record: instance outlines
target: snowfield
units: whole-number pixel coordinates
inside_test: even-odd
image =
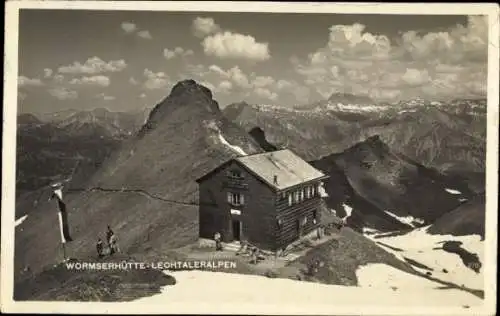
[[[233,145],[230,144],[223,135],[216,122],[212,120],[208,121],[204,121],[205,126],[216,134],[218,141],[240,155],[246,156],[247,154],[241,147]]]
[[[449,193],[454,195],[458,195],[462,194],[460,191],[448,188],[444,189]]]
[[[177,283],[172,286],[165,286],[160,293],[152,296],[135,300],[134,303],[147,304],[152,305],[156,304],[169,305],[196,302],[196,305],[207,303],[210,308],[217,308],[224,304],[233,304],[240,309],[244,303],[254,308],[258,305],[265,305],[272,304],[281,305],[280,311],[293,313],[296,309],[311,311],[324,307],[331,311],[336,311],[340,308],[348,308],[359,311],[360,306],[377,308],[418,307],[452,307],[461,308],[465,305],[472,307],[483,303],[481,299],[463,291],[450,289],[446,290],[438,289],[439,284],[409,274],[383,264],[374,264],[359,268],[357,275],[360,280],[360,286],[350,286],[330,285],[286,279],[273,279],[261,276],[204,271],[173,271],[167,273],[174,277]]]
[[[219,132],[218,136],[221,143],[225,145],[237,153],[241,155],[242,155],[246,156],[247,154],[242,148],[238,146],[232,145],[225,139],[223,135]]]
[[[345,220],[349,217],[351,216],[353,208],[349,206],[344,203],[342,205],[346,213],[346,216],[342,219]]]
[[[471,289],[484,290],[484,278],[483,269],[478,273],[465,266],[459,255],[445,251],[441,248],[444,241],[458,241],[462,242],[461,247],[469,252],[477,255],[481,263],[484,264],[484,244],[479,235],[460,236],[444,235],[434,235],[427,233],[428,226],[416,229],[404,235],[375,238],[377,235],[369,234],[364,235],[376,242],[383,243],[379,245],[387,251],[392,253],[401,260],[405,257],[416,261],[428,267],[433,269],[432,276],[443,281],[451,282],[459,286],[463,285]],[[415,270],[426,273],[428,270],[420,268],[414,266]],[[398,251],[385,246],[384,244],[394,248],[402,249],[402,251]],[[447,270],[446,274],[443,269]]]
[[[403,217],[395,215],[395,214],[390,212],[386,210],[385,213],[392,217],[396,219],[400,222],[404,224],[408,225],[412,227],[415,227],[415,223],[419,224],[423,224],[424,222],[423,220],[418,218],[414,218],[413,216],[407,216]]]
[[[360,113],[375,112],[384,111],[388,109],[388,106],[372,105],[356,104],[346,103],[348,104],[341,103],[337,103],[333,104],[329,103],[325,106],[327,110],[332,110],[349,112]]]
[[[28,215],[25,215],[19,218],[20,219],[15,220],[15,227],[19,226],[20,225],[27,219]]]

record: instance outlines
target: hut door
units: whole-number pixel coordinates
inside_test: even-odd
[[[299,218],[296,222],[296,228],[298,237],[302,237],[303,233],[303,227],[300,219]]]
[[[241,238],[241,221],[239,220],[232,220],[232,226],[233,236],[233,240],[238,240],[238,242]]]

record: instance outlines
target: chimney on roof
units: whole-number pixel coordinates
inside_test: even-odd
[[[274,185],[278,185],[278,176],[276,175],[274,175]]]

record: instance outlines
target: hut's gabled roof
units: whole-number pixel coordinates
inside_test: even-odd
[[[283,190],[302,183],[318,179],[326,178],[326,175],[312,166],[289,149],[274,151],[239,157],[235,158],[230,161],[235,161],[266,183],[277,190]],[[197,180],[199,182],[213,172],[219,169],[221,166]]]

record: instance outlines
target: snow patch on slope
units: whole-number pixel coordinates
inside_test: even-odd
[[[356,274],[358,281],[358,285],[362,287],[387,288],[395,287],[398,289],[432,289],[438,286],[435,282],[429,280],[392,267],[386,264],[377,263],[375,264],[370,264],[363,266],[361,266],[357,269]]]
[[[469,252],[477,255],[481,263],[484,265],[484,243],[479,235],[458,236],[448,235],[434,235],[427,233],[427,229],[431,226],[421,227],[403,235],[382,237],[375,235],[364,235],[371,239],[387,251],[393,254],[401,260],[405,260],[404,257],[411,259],[432,269],[432,276],[444,281],[451,282],[458,285],[463,285],[470,288],[480,290],[484,288],[484,279],[483,268],[477,273],[465,266],[461,258],[457,254],[447,252],[442,249],[443,242],[448,241],[458,241],[462,242],[461,247]],[[427,272],[428,270],[420,269],[414,266],[415,269],[421,272]],[[394,250],[401,249],[402,251]],[[383,246],[387,245],[391,247]]]
[[[247,154],[242,148],[238,146],[232,145],[225,139],[223,135],[219,132],[218,137],[222,144],[226,145],[234,151],[241,155],[245,155],[246,156]]]
[[[326,109],[329,110],[340,111],[356,113],[362,113],[375,112],[387,110],[388,108],[387,106],[377,105],[365,105],[349,103],[329,103],[326,105]]]
[[[222,134],[222,133],[216,122],[212,120],[208,120],[210,121],[204,121],[204,126],[215,133],[216,133],[217,137],[220,142],[221,143],[226,146],[240,155],[246,156],[247,154],[241,147],[234,145],[230,144],[225,138]]]
[[[449,193],[455,195],[463,194],[460,192],[460,191],[448,188],[444,189]]]
[[[342,219],[345,220],[349,217],[351,216],[352,212],[352,207],[349,206],[344,203],[342,205],[344,209],[345,213],[346,211],[346,216]]]
[[[362,232],[364,235],[368,235],[379,234],[380,232],[380,231],[373,228],[367,227],[362,227]]]
[[[20,219],[15,220],[15,227],[19,226],[21,224],[27,219],[28,215],[25,215],[19,218]]]
[[[398,216],[395,214],[388,211],[383,211],[387,214],[392,217],[396,219],[400,222],[404,224],[408,225],[412,227],[415,227],[415,224],[423,224],[424,222],[424,220],[418,218],[414,218],[414,217],[409,215],[404,217],[400,216]]]
[[[370,265],[357,271],[361,281],[361,286],[349,286],[331,285],[287,279],[271,278],[260,276],[204,271],[173,271],[167,273],[176,279],[176,285],[163,287],[160,293],[149,297],[137,299],[133,303],[148,304],[168,304],[171,308],[176,304],[183,305],[184,310],[187,302],[197,302],[196,307],[201,310],[219,308],[229,303],[240,308],[245,305],[245,311],[253,313],[252,308],[260,308],[261,313],[263,305],[279,308],[282,313],[297,314],[289,308],[297,306],[304,310],[324,308],[326,313],[330,313],[333,307],[339,314],[342,310],[359,311],[360,306],[387,308],[394,307],[396,301],[398,308],[406,306],[429,308],[433,307],[433,311],[440,306],[448,308],[452,307],[461,308],[466,304],[472,307],[482,305],[482,300],[474,295],[455,289],[443,290],[437,289],[440,285],[427,280],[419,280],[386,266],[376,265]],[[388,284],[383,284],[383,277],[391,279]],[[213,291],[213,284],[221,284],[216,291]],[[415,296],[415,287],[419,292]],[[390,286],[398,286],[396,290]]]

